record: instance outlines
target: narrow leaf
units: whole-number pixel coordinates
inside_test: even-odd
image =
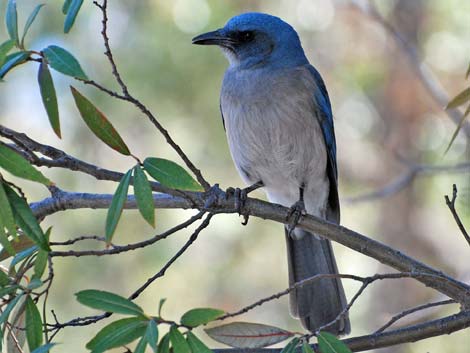
[[[30,208],[26,201],[19,196],[8,185],[4,184],[5,191],[12,207],[16,223],[24,232],[28,237],[41,247],[44,251],[50,251],[49,245],[45,236]]]
[[[33,301],[29,295],[28,295],[26,299],[26,305],[25,309],[26,317],[26,336],[30,352],[37,348],[41,346],[43,341],[42,330],[43,327],[40,313],[36,305]]]
[[[30,353],[48,353],[52,347],[56,345],[56,343],[48,343],[36,349],[32,352]]]
[[[1,269],[0,270],[0,287],[3,287],[10,283],[10,279],[6,273]]]
[[[318,343],[321,353],[352,353],[350,349],[342,342],[332,334],[327,332],[321,332],[318,336]]]
[[[285,340],[293,335],[293,333],[277,327],[262,324],[242,322],[234,322],[204,330],[211,338],[221,343],[237,348],[259,348],[268,346]]]
[[[20,45],[22,48],[24,45],[24,40],[27,33],[30,27],[34,21],[37,15],[41,9],[45,4],[40,4],[36,6],[28,18],[25,24],[24,30]]]
[[[54,131],[60,139],[61,137],[59,114],[58,106],[55,88],[51,74],[48,67],[47,61],[43,58],[39,67],[38,76],[38,80],[42,101],[48,116],[51,125]]]
[[[314,353],[313,349],[312,348],[309,344],[308,342],[304,342],[302,346],[302,353]]]
[[[71,0],[65,0],[63,5],[62,10],[63,14],[66,15],[71,4]]]
[[[7,229],[11,236],[16,236],[16,227],[12,209],[9,202],[2,183],[0,183],[0,219],[3,225]],[[2,260],[4,259],[0,259],[0,261]]]
[[[200,340],[190,331],[187,334],[187,341],[190,347],[192,353],[212,353],[214,352],[210,349]]]
[[[112,348],[116,348],[129,343],[144,335],[147,327],[147,321],[140,318],[133,317],[118,320],[102,328],[93,339],[87,343],[86,347],[94,353],[100,353]]]
[[[145,174],[139,165],[134,166],[134,188],[135,196],[139,210],[143,218],[153,227],[155,227],[155,210],[152,191],[150,184]]]
[[[183,168],[172,161],[160,158],[149,158],[144,159],[144,168],[152,177],[163,185],[172,188],[180,189],[182,190],[199,191],[203,190],[200,184]]]
[[[102,141],[115,150],[124,155],[130,155],[130,152],[127,146],[124,142],[121,137],[113,126],[101,111],[100,111],[85,97],[71,85],[71,90],[77,107],[79,110],[82,118],[93,133]]]
[[[134,353],[145,353],[146,348],[147,344],[147,341],[144,335],[139,341],[136,347],[133,352]]]
[[[47,252],[43,250],[39,250],[37,255],[36,258],[34,266],[34,278],[40,279],[44,273],[45,269],[47,265],[48,257],[48,252]],[[46,235],[47,237],[47,233],[46,231]]]
[[[5,59],[3,66],[0,69],[0,79],[3,79],[8,72],[13,68],[18,65],[24,63],[29,56],[31,52],[20,51],[22,52],[16,52],[7,56]]]
[[[190,347],[189,346],[181,332],[174,326],[173,325],[170,329],[169,334],[171,344],[173,349],[173,353],[191,353]]]
[[[3,249],[7,251],[8,253],[9,254],[13,256],[16,253],[8,238],[8,236],[6,232],[5,233],[5,228],[4,223],[2,218],[0,216],[0,245],[1,243]]]
[[[15,44],[14,40],[9,39],[1,44],[0,45],[0,66],[1,68],[9,51],[13,48]]]
[[[7,321],[8,321],[8,318],[11,312],[18,303],[22,297],[23,295],[23,293],[21,293],[11,300],[3,311],[0,316],[0,324],[2,324]]]
[[[9,320],[10,324],[7,332],[6,333],[7,349],[7,353],[20,353],[17,348],[18,346],[23,347],[26,341],[25,322],[25,300],[23,300],[16,306],[14,316]]]
[[[60,47],[52,45],[44,49],[43,53],[51,67],[59,72],[63,73],[63,74],[77,78],[77,79],[88,80],[88,78],[84,72],[76,58],[72,54],[66,50]]]
[[[297,346],[300,341],[299,338],[293,338],[281,351],[281,353],[294,353]]]
[[[66,8],[66,16],[64,24],[64,33],[68,33],[72,27],[78,14],[83,2],[83,0],[71,0],[70,4],[64,3],[63,9]]]
[[[161,298],[159,302],[158,311],[158,316],[161,316],[161,314],[163,306],[167,299],[165,298]]]
[[[158,353],[169,353],[170,349],[169,350],[170,338],[169,333],[168,333],[164,335],[159,343],[158,348]]]
[[[10,269],[12,268],[25,259],[29,257],[35,253],[39,249],[38,246],[35,245],[31,247],[17,253],[13,258],[10,264]]]
[[[461,92],[449,102],[445,109],[452,109],[456,108],[465,103],[470,101],[470,87]]]
[[[129,300],[119,295],[109,292],[97,290],[84,290],[76,293],[76,297],[78,301],[82,304],[90,307],[108,312],[139,316],[143,314],[143,311],[141,307]]]
[[[0,143],[0,166],[14,175],[21,178],[41,183],[45,185],[50,185],[51,181],[46,178],[43,174],[36,169],[22,156],[16,152],[4,145]]]
[[[200,325],[205,324],[216,319],[225,313],[223,310],[210,308],[197,308],[188,311],[182,315],[180,320],[181,324],[187,326],[191,327],[195,327]]]
[[[10,39],[14,40],[17,45],[19,45],[18,29],[17,20],[17,15],[16,0],[8,0],[7,7],[5,15],[5,20],[8,33],[10,37]]]
[[[10,243],[14,249],[16,253],[22,252],[26,249],[36,246],[34,241],[24,234],[22,234],[18,236],[17,235],[16,239],[11,240]],[[2,261],[12,256],[3,250],[0,253],[0,261]]]
[[[111,242],[113,236],[122,213],[123,207],[127,198],[128,189],[132,170],[129,170],[123,177],[120,182],[114,195],[109,209],[107,214],[105,232],[106,242]]]
[[[145,337],[148,343],[152,349],[154,353],[157,353],[158,331],[157,325],[155,321],[153,319],[148,322],[148,324],[146,332]]]
[[[467,117],[470,113],[470,104],[461,118],[458,125],[455,130],[447,147],[444,153],[445,155],[448,152],[455,140],[463,125],[463,124]]]

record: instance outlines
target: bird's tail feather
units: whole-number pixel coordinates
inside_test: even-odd
[[[290,295],[290,307],[292,316],[299,318],[303,326],[311,332],[315,332],[319,327],[333,321],[347,305],[345,294],[340,278],[329,279],[323,278],[293,290]],[[338,273],[337,267],[330,241],[319,237],[300,229],[295,229],[293,234],[289,236],[286,228],[286,235],[288,258],[289,284],[293,285],[295,283],[318,274],[331,274]],[[325,330],[336,335],[346,334],[350,332],[350,323],[347,315]]]

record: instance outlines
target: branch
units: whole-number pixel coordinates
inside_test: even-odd
[[[413,182],[415,178],[422,176],[427,176],[439,174],[461,173],[470,172],[470,163],[459,163],[461,164],[447,165],[433,165],[411,164],[409,165],[408,169],[394,180],[385,186],[377,190],[357,196],[342,199],[342,201],[349,204],[353,204],[375,200],[391,196],[399,192],[404,189]]]
[[[470,244],[470,237],[467,232],[455,208],[455,202],[457,198],[457,188],[455,184],[453,184],[453,191],[452,200],[449,199],[448,195],[445,195],[445,197],[446,203],[452,214],[454,218],[454,219],[463,235],[469,246]]]

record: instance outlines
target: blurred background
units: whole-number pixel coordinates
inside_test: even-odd
[[[443,153],[456,126],[424,88],[401,50],[383,27],[348,0],[274,0],[266,1],[174,0],[143,0],[139,1],[110,1],[109,32],[116,61],[132,93],[150,108],[211,183],[219,182],[222,188],[242,185],[230,157],[220,117],[218,97],[226,62],[219,49],[191,46],[191,38],[197,34],[220,27],[233,15],[250,11],[266,12],[282,17],[298,30],[308,57],[324,78],[332,100],[338,148],[342,224],[398,249],[461,280],[470,281],[469,250],[444,201],[444,195],[451,194],[453,182],[459,189],[458,210],[465,224],[470,228],[470,174],[466,173],[427,174],[417,178],[402,190],[379,199],[358,201],[357,197],[383,188],[408,171],[410,164],[451,165],[470,161],[470,145],[464,133],[460,133],[449,153]],[[234,215],[219,215],[183,257],[137,299],[147,312],[156,314],[160,298],[168,298],[163,311],[164,318],[175,320],[192,307],[216,307],[233,311],[287,287],[286,253],[282,225],[252,218],[246,227],[241,226],[241,218]],[[80,119],[68,87],[71,83],[92,100],[111,120],[133,152],[139,157],[156,156],[179,161],[153,126],[132,106],[110,98],[96,90],[53,72],[59,99],[63,138],[59,141],[50,128],[40,98],[36,79],[37,63],[30,63],[10,73],[0,87],[0,122],[41,142],[55,146],[87,162],[114,170],[125,171],[135,162],[119,155],[97,140]],[[379,12],[415,46],[451,98],[469,85],[464,78],[470,59],[470,2],[465,0],[387,0],[374,2]],[[127,296],[161,268],[188,238],[193,229],[186,229],[153,246],[119,256],[54,259],[55,277],[49,301],[60,321],[97,313],[78,304],[73,294],[84,288],[103,289]],[[61,45],[76,55],[88,77],[117,90],[103,53],[100,12],[89,1],[85,2],[70,35],[63,35],[62,1],[48,1],[31,29],[27,46],[37,51],[51,44]],[[443,298],[411,279],[376,283],[370,287],[351,310],[352,335],[363,335],[372,332],[404,309]],[[43,226],[54,225],[52,239],[59,241],[82,235],[103,235],[105,211],[80,210],[63,212],[47,218]],[[157,230],[148,227],[136,211],[125,211],[114,239],[116,243],[125,244],[148,238],[189,217],[193,211],[156,210]],[[469,330],[381,350],[385,352],[469,352]],[[86,175],[55,169],[43,172],[65,190],[98,193],[113,193],[117,184],[97,181]],[[236,319],[271,324],[291,330],[301,330],[299,323],[288,315],[287,297],[267,304]],[[334,244],[340,272],[362,275],[370,275],[391,270],[357,252]],[[85,344],[107,320],[95,325],[62,331],[57,340],[62,343],[54,352],[83,352]],[[457,312],[458,306],[447,306],[405,319],[397,324],[408,324]],[[47,192],[32,183],[21,181],[31,202],[47,196]],[[38,0],[22,0],[18,2],[20,28]],[[347,296],[351,298],[359,284],[345,281]],[[0,43],[7,38],[5,27],[0,27]],[[212,347],[220,347],[201,332],[201,336]],[[6,1],[1,0],[0,15],[3,19]],[[102,245],[87,243],[84,248],[95,248]],[[262,191],[251,196],[264,198]]]

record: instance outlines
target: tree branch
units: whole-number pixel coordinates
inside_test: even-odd
[[[446,203],[454,218],[454,219],[463,235],[469,246],[470,246],[470,237],[465,228],[455,208],[455,202],[457,198],[457,188],[455,184],[453,184],[453,192],[452,199],[449,198],[448,195],[445,195],[445,199]]]

